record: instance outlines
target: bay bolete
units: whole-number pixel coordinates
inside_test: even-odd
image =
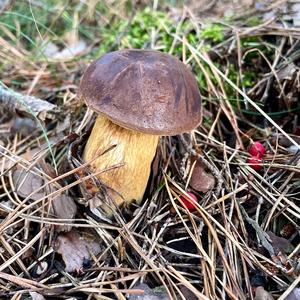
[[[133,49],[131,50],[123,50],[107,53],[92,63],[85,71],[79,87],[79,97],[84,100],[89,107],[95,111],[98,115],[83,153],[83,158],[85,162],[91,161],[91,169],[96,172],[117,164],[124,163],[121,167],[99,174],[99,179],[112,189],[108,192],[118,206],[124,202],[129,203],[133,200],[140,201],[143,197],[150,173],[151,164],[156,152],[159,136],[176,135],[193,129],[201,122],[201,99],[197,83],[193,74],[183,63],[173,56],[158,51]],[[95,160],[98,154],[113,145],[117,146]],[[107,207],[105,210],[110,214],[111,210]]]

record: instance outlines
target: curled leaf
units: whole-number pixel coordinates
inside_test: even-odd
[[[65,269],[68,272],[80,272],[83,266],[83,263],[91,258],[91,255],[97,255],[102,250],[100,243],[93,240],[85,235],[81,235],[75,231],[69,231],[71,232],[59,234],[54,244],[54,249],[60,254],[61,254],[66,266]]]
[[[192,173],[190,181],[190,186],[197,191],[204,192],[206,192],[213,188],[215,184],[215,179],[212,174],[208,173],[205,169],[204,165],[197,161],[193,170]]]

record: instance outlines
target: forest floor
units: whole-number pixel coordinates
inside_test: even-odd
[[[0,6],[0,146],[0,299],[257,299],[300,300],[300,154],[300,100],[300,8],[298,1],[186,1],[185,5],[178,1],[91,1],[9,1],[1,0]],[[160,139],[148,186],[142,203],[117,208],[112,219],[91,212],[85,183],[93,178],[81,156],[88,130],[96,117],[76,95],[82,74],[91,61],[105,53],[124,48],[146,48],[166,52],[181,59],[195,74],[202,97],[203,117],[202,124],[192,132]],[[199,201],[189,211],[183,203],[189,192]],[[256,142],[265,149],[265,153],[252,149]]]

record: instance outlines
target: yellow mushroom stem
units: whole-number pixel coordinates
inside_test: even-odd
[[[118,164],[124,164],[122,166],[97,175],[98,178],[110,188],[108,192],[118,206],[124,202],[129,203],[135,200],[139,202],[142,200],[148,181],[151,169],[151,164],[156,152],[159,136],[146,134],[121,127],[104,117],[99,115],[97,118],[84,150],[83,159],[86,162],[92,161],[90,167],[93,172],[97,172]],[[98,155],[115,144],[117,146],[101,156]],[[111,214],[113,212],[108,208],[103,207],[107,214]],[[118,196],[113,190],[117,191],[122,197]],[[96,159],[94,158],[100,156]]]

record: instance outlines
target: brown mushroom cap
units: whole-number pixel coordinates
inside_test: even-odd
[[[79,89],[79,96],[85,100],[88,106],[100,114],[104,115],[115,123],[126,128],[151,134],[162,135],[174,135],[194,129],[201,122],[201,98],[197,83],[193,74],[183,63],[173,56],[158,51],[133,49],[112,52],[104,55],[90,65],[85,72],[81,81]]]

